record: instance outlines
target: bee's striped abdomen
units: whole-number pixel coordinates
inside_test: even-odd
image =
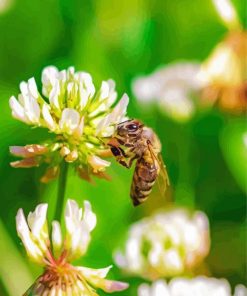
[[[152,188],[158,175],[158,173],[159,167],[156,161],[151,163],[150,162],[146,162],[142,156],[141,158],[137,160],[131,187],[131,191],[130,194],[133,201],[134,206],[136,206],[145,201],[148,197],[152,190]]]

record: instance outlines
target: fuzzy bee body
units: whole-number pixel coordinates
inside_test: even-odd
[[[128,168],[130,168],[134,160],[136,160],[136,164],[131,187],[130,195],[135,207],[146,200],[151,192],[154,184],[163,166],[158,159],[158,155],[161,151],[161,145],[159,140],[153,130],[144,126],[139,120],[128,120],[119,124],[115,134],[108,143],[108,144],[111,149],[112,153],[120,164]],[[166,181],[168,184],[168,177]]]

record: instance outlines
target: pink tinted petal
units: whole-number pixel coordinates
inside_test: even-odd
[[[106,292],[110,292],[121,291],[126,289],[130,286],[128,285],[130,284],[118,281],[113,281],[104,279],[111,267],[111,266],[108,267],[100,269],[94,269],[83,267],[77,267],[77,268],[81,273],[84,278],[91,284],[95,287],[103,290]]]
[[[31,144],[33,145],[19,146],[12,146],[8,149],[10,149],[10,153],[16,156],[18,156],[26,158],[31,157],[37,155],[41,155],[47,152],[48,151],[47,147],[41,145]]]
[[[106,292],[110,292],[109,293],[113,292],[126,290],[129,286],[129,284],[124,282],[116,281],[107,280],[103,279],[99,279],[95,284],[93,280],[92,282],[91,280],[92,284]]]
[[[10,165],[15,168],[28,168],[32,167],[39,166],[39,163],[36,158],[26,158],[24,159],[19,161],[11,162]]]
[[[57,178],[59,174],[59,167],[57,166],[53,167],[51,167],[46,170],[45,174],[41,177],[40,181],[43,183],[48,183],[53,180]]]

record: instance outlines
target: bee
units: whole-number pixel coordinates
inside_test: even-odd
[[[144,202],[150,194],[158,176],[162,175],[165,190],[169,184],[169,180],[167,172],[161,156],[161,144],[158,137],[151,128],[147,127],[140,121],[135,119],[131,119],[121,123],[117,127],[116,132],[107,144],[110,148],[113,155],[119,163],[127,168],[130,168],[136,159],[136,164],[132,181],[130,196],[133,202],[133,205],[136,206]]]

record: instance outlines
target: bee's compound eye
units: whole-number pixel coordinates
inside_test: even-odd
[[[118,148],[114,147],[111,147],[111,152],[112,152],[114,156],[118,156],[122,154],[121,153]]]
[[[130,131],[136,131],[138,129],[138,125],[133,123],[128,125],[127,124],[127,129]]]

